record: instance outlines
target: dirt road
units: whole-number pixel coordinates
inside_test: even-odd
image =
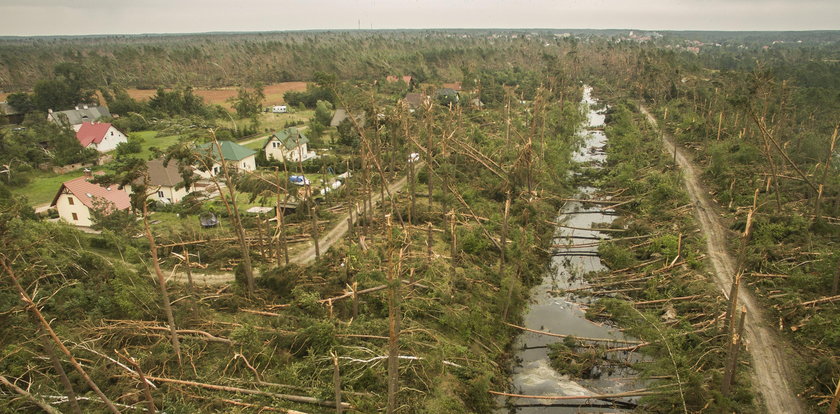
[[[349,229],[348,224],[349,212],[339,217],[335,226],[319,238],[319,248],[322,255],[344,236]],[[234,282],[234,274],[230,272],[221,272],[207,273],[200,271],[193,271],[193,281],[200,286],[217,285]],[[304,250],[290,258],[291,263],[303,265],[309,264],[316,259],[315,243],[309,242]],[[403,176],[388,186],[389,192],[394,196],[407,185],[407,177]],[[187,274],[179,269],[169,273],[168,281],[178,283],[187,283]],[[375,207],[383,201],[378,194],[372,197],[372,202]],[[359,205],[356,205],[353,216],[354,225],[358,219]],[[426,163],[418,162],[417,169],[422,168]],[[254,269],[255,276],[259,276],[258,269]],[[385,196],[386,200],[388,196],[386,192]]]
[[[741,287],[738,293],[738,301],[747,308],[746,337],[747,348],[752,358],[752,381],[764,404],[768,413],[784,413],[789,414],[804,413],[804,409],[792,386],[792,381],[796,376],[791,361],[787,356],[788,346],[776,331],[755,299],[751,291]],[[715,282],[727,297],[732,283],[732,278],[736,271],[736,261],[727,248],[727,230],[722,224],[715,205],[699,181],[699,172],[683,151],[676,147],[674,139],[666,133],[660,132],[665,151],[673,155],[676,150],[676,160],[683,173],[683,180],[688,193],[694,205],[699,224],[706,238],[708,254],[714,269]],[[640,106],[640,110],[654,127],[658,129],[658,123],[645,107]]]

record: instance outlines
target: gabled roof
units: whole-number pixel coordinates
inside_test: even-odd
[[[230,141],[218,141],[224,160],[231,161],[239,161],[255,154],[255,151]],[[214,143],[212,142],[198,146],[198,150],[205,151],[209,154],[211,154],[214,160],[219,161],[219,156],[218,151]]]
[[[64,182],[59,189],[50,206],[55,206],[58,199],[65,189],[75,196],[82,204],[91,209],[95,208],[94,199],[100,198],[110,202],[112,206],[119,210],[124,210],[129,208],[130,204],[130,199],[128,193],[124,190],[118,189],[116,185],[105,187],[89,182],[90,177],[83,176],[78,178]]]
[[[16,115],[21,114],[21,112],[13,106],[4,101],[5,102],[0,102],[0,115]]]
[[[423,104],[426,98],[425,94],[417,93],[407,93],[403,100],[410,108],[415,109],[420,108]]]
[[[263,146],[263,150],[274,140],[280,141],[287,150],[291,150],[302,144],[305,144],[309,142],[308,138],[298,129],[293,127],[288,127],[270,136]]]
[[[330,127],[337,127],[349,116],[346,110],[342,108],[337,108],[330,123]],[[365,116],[364,111],[360,114],[353,115],[356,122],[363,126],[365,125]]]
[[[406,85],[410,85],[410,84],[412,80],[412,76],[408,75],[400,76],[399,76],[390,75],[386,76],[386,81],[389,82],[397,82],[401,79]]]
[[[106,106],[88,106],[87,108],[83,107],[76,109],[61,111],[57,111],[50,113],[50,118],[57,122],[62,118],[66,117],[70,125],[78,125],[84,122],[93,122],[105,117],[111,117],[111,114]]]
[[[94,123],[84,122],[76,133],[76,137],[82,147],[86,147],[92,143],[99,144],[105,137],[112,125],[109,123]]]
[[[147,162],[147,168],[149,179],[149,185],[154,186],[163,186],[174,187],[184,181],[179,171],[176,160],[170,161],[168,165],[164,168],[164,163],[162,159],[155,159]]]

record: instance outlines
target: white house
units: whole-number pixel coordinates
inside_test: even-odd
[[[290,127],[271,135],[263,146],[263,150],[265,153],[266,159],[271,160],[296,162],[314,158],[316,155],[314,151],[308,151],[308,139],[301,131],[296,128]]]
[[[285,105],[276,105],[272,107],[272,112],[275,113],[287,113],[288,111],[287,106]]]
[[[104,106],[88,105],[82,105],[70,110],[58,111],[48,110],[47,120],[62,125],[66,125],[71,127],[77,132],[84,122],[95,122],[103,118],[111,118],[112,116],[108,108]]]
[[[228,167],[237,170],[252,171],[256,170],[256,151],[250,149],[230,141],[219,141],[218,143],[221,148],[221,155],[213,141],[202,145],[197,148],[198,153],[205,154],[212,158],[213,163],[210,167],[209,171],[196,170],[196,174],[207,179],[222,173],[222,165],[220,161],[223,159],[226,163]]]
[[[91,210],[102,207],[119,210],[127,210],[130,206],[130,199],[128,193],[124,190],[119,189],[116,185],[105,187],[89,182],[91,175],[84,176],[64,182],[59,189],[50,206],[56,208],[61,219],[73,225],[89,227],[93,225]]]
[[[148,190],[150,193],[150,199],[156,199],[161,202],[168,204],[173,203],[178,203],[194,189],[178,185],[183,183],[183,179],[178,168],[176,161],[172,161],[165,167],[162,159],[155,159],[147,162],[148,180]]]
[[[89,148],[93,148],[102,153],[108,152],[114,150],[119,143],[126,143],[128,140],[125,134],[118,130],[109,123],[92,123],[84,122],[76,132],[76,137],[82,147]]]

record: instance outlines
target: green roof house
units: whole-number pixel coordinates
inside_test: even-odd
[[[224,159],[229,168],[247,171],[252,171],[256,170],[256,164],[255,151],[230,141],[219,141],[218,143],[221,150],[221,155],[215,144],[211,142],[198,146],[197,151],[212,157],[214,163],[209,171],[202,172],[198,171],[197,173],[205,178],[209,178],[222,172],[222,166],[219,160]]]
[[[263,146],[263,150],[267,159],[272,160],[296,162],[316,157],[315,151],[308,151],[308,146],[309,140],[299,129],[291,127],[277,132],[269,137]]]

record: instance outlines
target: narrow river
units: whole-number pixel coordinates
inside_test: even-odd
[[[540,284],[531,289],[529,305],[524,316],[525,328],[560,334],[573,335],[577,337],[630,340],[614,327],[595,323],[585,318],[585,308],[592,299],[570,293],[557,293],[561,290],[577,289],[588,285],[582,276],[587,272],[604,270],[594,242],[609,237],[604,233],[590,229],[604,223],[610,223],[614,218],[610,211],[592,203],[567,202],[559,212],[556,221],[563,224],[556,228],[553,244],[564,247],[555,248],[550,267]],[[550,366],[547,346],[564,339],[531,332],[523,332],[514,343],[514,365],[511,370],[512,381],[511,393],[533,396],[578,396],[619,393],[638,388],[638,382],[633,371],[623,365],[604,362],[583,375],[588,379],[574,378],[560,374]],[[632,407],[633,399],[623,399],[617,403],[604,400],[592,399],[560,400],[512,397],[499,399],[499,404],[504,407],[496,412],[526,414],[537,413],[621,412],[621,408]],[[587,112],[587,122],[580,129],[582,145],[573,155],[574,161],[590,168],[600,168],[606,157],[604,149],[608,139],[602,129],[605,118],[604,111],[593,108],[598,102],[591,96],[592,88],[585,85],[582,104]],[[597,188],[582,186],[577,189],[575,199],[585,199],[593,196]],[[610,355],[611,359],[624,359],[622,355]],[[616,343],[609,345],[620,346],[624,344]]]

